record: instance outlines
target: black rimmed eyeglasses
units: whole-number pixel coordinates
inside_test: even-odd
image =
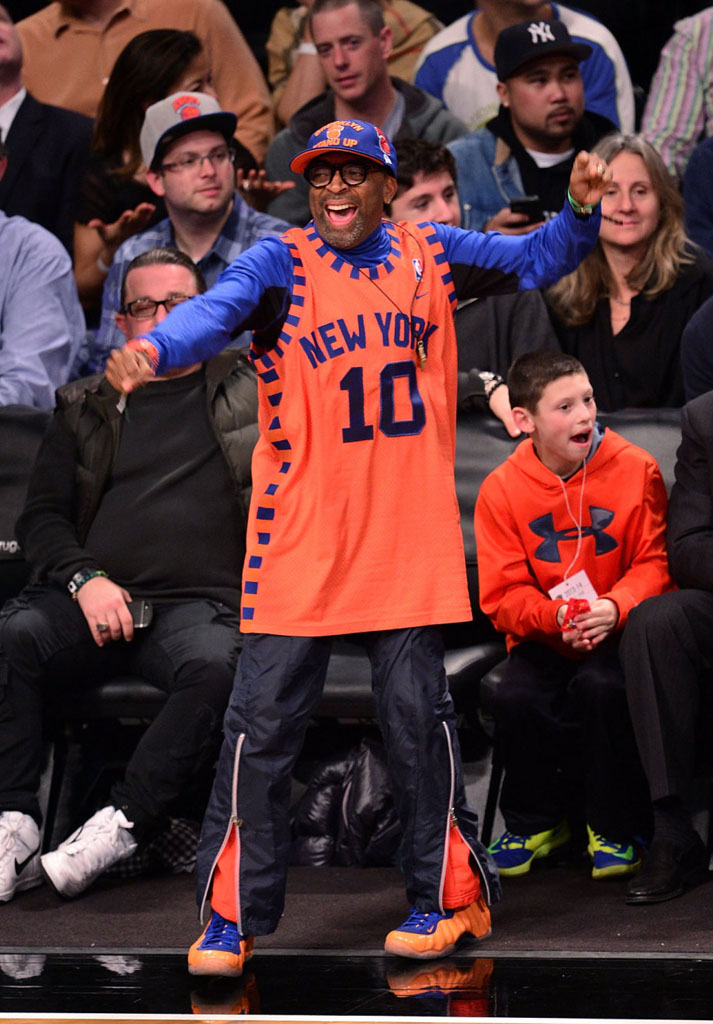
[[[333,164],[325,161],[313,160],[305,170],[304,175],[310,186],[320,189],[330,184],[337,170],[345,185],[354,186],[362,184],[366,179],[368,175],[375,167],[363,162],[349,162],[341,164]]]
[[[149,319],[155,315],[159,306],[163,306],[167,313],[180,304],[188,300],[191,296],[180,294],[174,294],[162,300],[154,300],[146,298],[140,298],[132,301],[122,306],[120,312],[125,315],[127,314],[136,319]]]
[[[233,150],[226,147],[214,150],[207,154],[202,155],[189,153],[174,161],[161,164],[158,170],[165,172],[184,173],[201,170],[205,161],[209,162],[213,169],[224,166],[226,162],[235,163],[235,154]]]

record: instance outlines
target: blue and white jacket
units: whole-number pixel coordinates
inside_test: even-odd
[[[496,89],[497,79],[495,67],[484,59],[474,40],[472,25],[475,13],[470,13],[458,19],[431,39],[423,49],[414,80],[415,84],[441,101],[445,107],[467,124],[471,131],[480,128],[497,113],[499,102]],[[633,131],[635,118],[633,89],[624,55],[612,33],[592,15],[563,5],[552,3],[552,16],[565,24],[573,41],[588,44],[594,51],[581,65],[587,110],[603,115],[624,131]]]

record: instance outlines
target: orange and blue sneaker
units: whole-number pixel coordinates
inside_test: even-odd
[[[238,931],[236,923],[223,918],[217,911],[213,910],[210,920],[198,940],[190,947],[188,955],[188,969],[190,974],[224,977],[239,977],[242,973],[244,964],[253,955],[253,940],[251,936],[243,937]]]
[[[638,871],[642,863],[638,848],[632,844],[618,843],[607,839],[601,835],[596,833],[587,824],[588,850],[593,862],[592,877],[596,879],[600,878],[619,877],[631,875]]]
[[[478,958],[465,965],[455,962],[435,963],[427,967],[419,965],[400,966],[387,973],[387,980],[390,990],[400,998],[415,996],[465,994],[475,997],[488,996],[494,965],[493,958]],[[488,1014],[470,1014],[474,1016],[485,1016]]]
[[[479,896],[475,902],[461,909],[448,909],[442,914],[438,912],[424,912],[413,909],[405,922],[387,935],[384,947],[387,953],[419,959],[430,959],[448,955],[454,948],[461,936],[467,933],[480,940],[484,939],[491,933],[491,921],[489,909],[483,897]]]
[[[191,1007],[194,1015],[209,1016],[217,1015],[236,1016],[260,1013],[260,1001],[257,983],[253,973],[249,970],[241,979],[212,978],[196,984],[202,986],[191,991]]]
[[[442,961],[431,961],[429,966],[419,965],[400,966],[386,974],[390,990],[399,998],[425,998],[440,997],[445,1001],[446,1017],[490,1017],[490,984],[495,962],[489,958],[477,958],[469,965],[464,966],[456,962]]]
[[[531,835],[517,835],[507,830],[495,841],[488,848],[502,876],[517,876],[529,872],[533,861],[545,857],[572,838],[568,822],[564,820],[553,828]]]

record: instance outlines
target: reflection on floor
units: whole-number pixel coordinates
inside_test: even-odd
[[[713,959],[648,957],[633,958],[473,956],[458,955],[447,960],[425,962],[403,961],[380,954],[338,955],[266,951],[254,957],[241,980],[195,979],[186,974],[184,952],[46,952],[36,951],[0,951],[0,1016],[43,1014],[127,1014],[140,1018],[148,1014],[215,1015],[222,1014],[346,1016],[383,1019],[409,1017],[604,1018],[663,1020],[707,1020],[713,1017]]]

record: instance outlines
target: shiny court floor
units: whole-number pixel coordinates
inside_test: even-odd
[[[184,953],[171,951],[112,952],[45,952],[0,950],[0,1019],[22,1015],[23,1019],[55,1014],[114,1014],[139,1018],[158,1014],[203,1016],[247,1014],[274,1016],[356,1017],[383,1020],[395,1017],[423,1017],[576,1019],[713,1020],[713,959],[653,957],[569,956],[465,956],[429,963],[402,961],[379,954],[333,954],[263,951],[251,961],[240,981],[193,979],[186,973]]]

